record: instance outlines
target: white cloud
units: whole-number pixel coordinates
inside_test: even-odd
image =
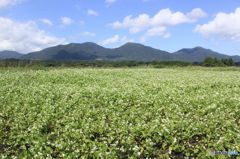
[[[120,38],[120,43],[134,42],[134,39],[130,39],[126,36],[124,36]]]
[[[174,12],[167,8],[168,9],[163,9],[153,16],[152,17],[146,13],[138,15],[136,18],[131,15],[125,17],[122,22],[118,21],[111,23],[112,27],[116,29],[120,29],[124,28],[129,30],[129,32],[135,34],[144,31],[148,31],[144,34],[150,34],[148,33],[153,31],[152,30],[158,31],[158,35],[161,36],[166,37],[166,34],[162,33],[160,35],[159,31],[160,32],[159,28],[164,28],[165,32],[166,32],[168,27],[175,26],[180,24],[189,23],[193,23],[197,21],[200,18],[206,17],[207,15],[204,11],[199,8],[194,9],[190,12],[185,14],[181,12]]]
[[[52,26],[53,24],[51,20],[44,18],[39,20],[41,21],[39,22],[43,22],[41,23],[45,24],[49,26]]]
[[[166,27],[157,27],[149,29],[146,33],[147,36],[152,36],[161,35],[165,33],[166,31]]]
[[[152,37],[156,37],[160,36],[164,38],[168,38],[172,35],[168,32],[167,33],[167,28],[165,27],[161,27],[161,26],[159,27],[155,27],[151,28],[148,30],[146,32],[140,39],[141,42],[145,42],[147,39],[148,38]]]
[[[91,9],[90,8],[87,12],[88,15],[93,16],[98,16],[99,15],[97,11]]]
[[[187,14],[187,18],[188,16],[193,22],[197,21],[200,17],[201,18],[207,17],[207,13],[205,13],[202,9],[198,8],[193,9],[190,13]]]
[[[97,35],[93,32],[90,32],[86,31],[81,33],[82,36],[95,37]]]
[[[102,45],[106,45],[113,44],[119,42],[120,36],[118,35],[114,35],[114,36],[106,39],[101,42]]]
[[[61,20],[62,25],[65,26],[70,25],[75,21],[69,17],[62,17]]]
[[[143,30],[147,27],[149,26],[150,19],[149,15],[145,14],[140,14],[138,17],[134,18],[132,18],[132,15],[130,15],[124,18],[123,22],[115,21],[117,22],[112,23],[112,27],[116,29],[124,28],[128,28],[130,33],[137,33]]]
[[[100,42],[100,44],[106,46],[107,45],[118,44],[122,44],[128,42],[132,42],[135,40],[133,39],[129,39],[125,36],[121,37],[120,36],[116,34],[117,35],[115,35],[112,37],[106,39]]]
[[[21,3],[23,0],[0,0],[0,9],[3,8],[14,5]]]
[[[181,12],[173,12],[169,9],[162,9],[164,10],[160,10],[157,14],[153,16],[150,22],[150,25],[157,26],[173,26],[184,23],[188,23],[192,21],[192,20],[183,13]]]
[[[206,37],[219,37],[225,39],[229,39],[233,40],[240,41],[240,8],[238,8],[234,11],[236,12],[229,13],[225,13],[221,12],[217,14],[213,20],[207,23],[202,25],[198,25],[195,29],[195,32],[198,32]]]
[[[0,17],[0,50],[12,50],[22,52],[24,53],[33,51],[37,51],[42,49],[48,47],[60,44],[65,43],[65,39],[56,37],[50,35],[43,30],[39,29],[35,22],[31,21],[25,22],[24,23],[20,22],[16,22],[10,19],[2,17]]]
[[[105,0],[105,3],[108,5],[110,5],[116,2],[118,0]]]

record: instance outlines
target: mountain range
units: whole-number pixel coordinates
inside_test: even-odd
[[[17,59],[22,57],[24,55],[15,51],[10,51],[4,50],[6,51],[0,51],[0,59],[5,59],[16,58]]]
[[[155,49],[151,47],[136,43],[127,43],[117,48],[112,49],[103,47],[97,44],[89,42],[84,43],[72,43],[65,45],[60,45],[44,49],[40,51],[23,54],[11,51],[0,51],[0,59],[5,59],[14,58],[19,59],[42,60],[96,60],[119,61],[125,61],[123,60],[132,61],[156,61],[154,60],[163,61],[176,61],[197,62],[201,62],[207,57],[211,57],[221,59],[232,58],[236,62],[240,62],[240,56],[231,56],[223,54],[207,49],[201,47],[189,48],[182,49],[174,53],[170,53],[166,51]]]

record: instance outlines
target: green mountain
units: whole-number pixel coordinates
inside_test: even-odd
[[[152,61],[156,60],[163,61],[178,61],[197,62],[201,62],[207,57],[211,57],[221,59],[228,58],[232,58],[236,62],[240,61],[240,56],[230,56],[226,55],[207,49],[200,47],[186,49],[182,49],[176,52],[171,53],[140,44],[136,43],[127,43],[120,47],[111,49],[103,47],[97,44],[89,42],[80,44],[74,43],[64,45],[60,45],[48,48],[37,52],[33,52],[22,56],[21,59],[44,60],[104,60],[117,61],[121,60],[136,61]]]
[[[80,44],[70,43],[72,44],[64,45],[60,45],[48,48],[45,49],[40,51],[27,54],[22,57],[23,59],[42,60],[94,60],[98,58],[97,54],[105,53],[105,48],[93,43],[86,43]]]
[[[174,53],[174,59],[182,61],[193,62],[198,62],[205,61],[203,60],[207,57],[211,57],[213,58],[222,59],[233,58],[234,61],[240,61],[240,57],[238,56],[230,56],[218,53],[218,52],[213,51],[209,49],[207,49],[200,47],[196,47],[194,48],[182,49]]]
[[[19,53],[14,51],[0,51],[0,59],[11,59],[12,58],[17,59],[21,57],[23,55]]]
[[[87,43],[78,44],[74,43],[73,43],[66,45],[60,45],[42,50],[43,51],[34,52],[23,56],[22,58],[26,59],[45,60],[125,60],[142,61],[165,60],[171,60],[171,54],[167,52],[159,50],[146,46],[140,44],[132,43],[128,43],[118,48],[113,49],[105,48],[94,43],[87,42]]]
[[[172,60],[172,55],[169,53],[168,52],[152,48],[153,47],[146,46],[141,44],[133,43],[128,43],[118,48],[113,49],[111,53],[113,54],[111,55],[115,55],[119,56],[114,59],[115,60],[125,60],[142,61],[152,61],[156,60],[167,61]]]

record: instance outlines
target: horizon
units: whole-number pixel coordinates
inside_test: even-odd
[[[102,47],[106,49],[116,49],[128,44],[133,44],[142,45],[146,47],[151,47],[151,48],[159,50],[168,52],[168,53],[172,54],[179,51],[183,49],[191,49],[200,48],[210,50],[215,52],[218,53],[225,55],[229,55],[227,54],[222,52],[218,52],[214,50],[207,48],[205,48],[201,46],[197,46],[190,48],[183,48],[176,50],[172,52],[167,51],[162,49],[156,48],[145,44],[133,42],[127,42],[119,46],[115,47],[107,47],[103,46],[100,44],[94,42],[88,41],[86,42],[78,43],[74,43],[60,44],[53,46],[49,46],[51,47],[44,48],[38,51],[28,52],[20,52],[12,50],[1,50],[0,52],[8,51],[20,53],[20,54],[25,55],[31,53],[38,52],[52,47],[63,46],[74,44],[83,44],[90,43],[95,44]],[[236,54],[234,55],[235,54],[229,56],[240,56]]]
[[[240,2],[223,0],[218,1],[214,0],[210,3],[206,0],[199,0],[191,2],[185,0],[181,2],[174,0],[169,1],[157,0],[103,0],[96,2],[79,1],[75,0],[63,1],[52,0],[51,2],[44,0],[1,0],[0,5],[0,51],[7,50],[16,51],[24,54],[37,51],[62,44],[92,42],[97,44],[106,48],[116,48],[121,46],[128,42],[133,42],[171,53],[175,52],[184,48],[190,48],[201,47],[215,51],[227,55],[240,55],[240,48],[239,44],[240,40]],[[127,6],[135,6],[133,7],[126,7]]]

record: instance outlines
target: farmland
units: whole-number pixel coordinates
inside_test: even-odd
[[[74,68],[40,69],[6,68],[0,70],[0,158],[94,158],[178,158],[185,157],[204,158],[213,151],[240,151],[240,70],[236,68],[214,68],[187,67],[183,68],[163,68],[159,69],[143,68],[123,69],[80,69]],[[218,155],[213,158],[227,158],[228,156]]]

